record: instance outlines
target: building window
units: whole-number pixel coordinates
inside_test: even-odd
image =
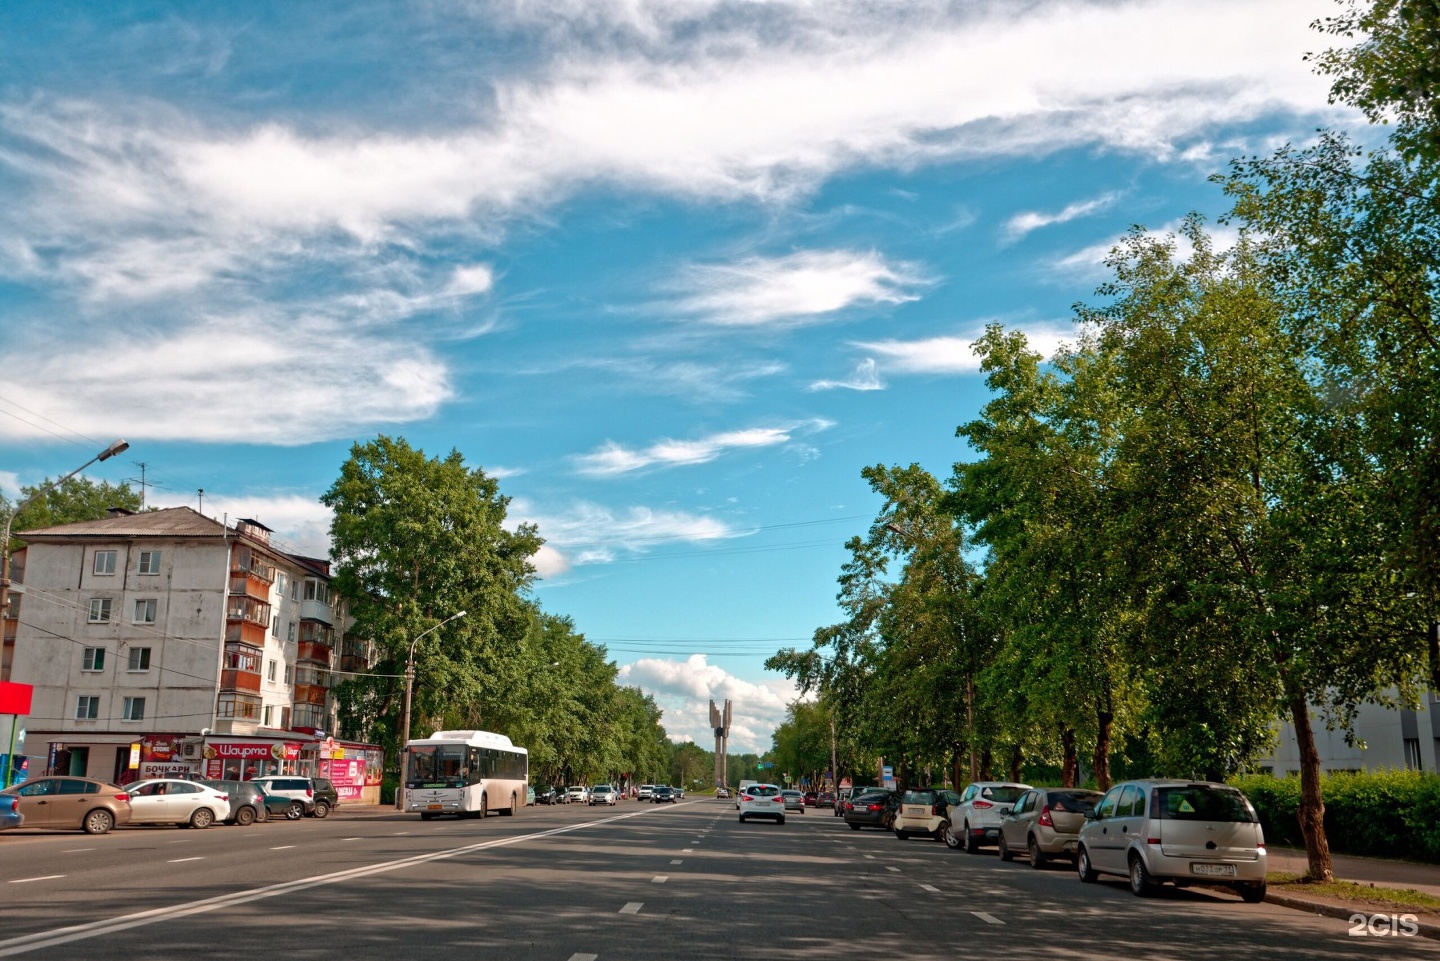
[[[113,575],[115,572],[117,553],[114,549],[105,551],[96,551],[94,556],[93,573],[97,575]]]
[[[291,710],[287,707],[282,707],[281,714],[281,722],[280,727],[288,729],[290,726],[290,720]]]
[[[108,623],[111,619],[111,598],[91,598],[89,608],[89,623]]]
[[[99,696],[78,696],[76,706],[75,719],[92,720],[98,718]]]
[[[273,705],[266,705],[263,709],[263,719],[262,724],[267,727],[272,727],[274,707]]]
[[[272,659],[268,661],[267,670],[267,680],[272,683],[275,682],[277,674],[277,662]]]
[[[137,721],[144,719],[146,698],[142,697],[124,697],[123,702],[122,720]]]
[[[298,581],[291,580],[291,600],[299,600],[299,589],[300,585]]]
[[[150,664],[151,647],[132,647],[128,653],[128,663],[127,670],[133,672],[144,672],[149,670]]]
[[[217,717],[225,719],[233,719],[255,721],[260,715],[261,701],[257,698],[249,695],[226,692],[219,695],[217,701]]]
[[[289,685],[292,679],[291,668],[290,664],[286,664],[284,671],[284,684]]]
[[[83,654],[82,670],[88,672],[96,672],[103,671],[105,659],[105,648],[85,648]]]
[[[276,581],[278,596],[283,599],[285,595],[286,583],[286,575],[282,572],[277,572]]]
[[[1423,770],[1423,766],[1419,740],[1414,738],[1406,738],[1404,741],[1404,748],[1406,767],[1413,770]]]
[[[138,573],[142,575],[158,575],[160,572],[160,564],[161,552],[157,551],[142,551],[139,555]]]
[[[290,621],[287,626],[287,642],[292,643],[296,641],[297,627],[295,621]]]
[[[156,621],[157,599],[142,599],[135,601],[133,617],[133,623],[140,624],[154,624]]]

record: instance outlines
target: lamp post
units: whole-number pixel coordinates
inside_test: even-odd
[[[129,443],[122,439],[117,439],[99,453],[74,470],[55,481],[47,482],[32,495],[17,503],[13,509],[9,511],[5,519],[3,541],[0,541],[0,618],[3,618],[8,607],[8,597],[10,585],[10,550],[11,528],[14,517],[26,507],[42,496],[96,462],[102,462],[128,449]]]
[[[410,736],[411,705],[414,675],[414,656],[417,643],[424,636],[465,615],[467,611],[461,610],[414,637],[409,647],[405,676],[406,682],[403,718],[398,747],[400,752],[400,776],[396,791],[396,810],[404,811],[405,778],[405,758],[404,750]]]

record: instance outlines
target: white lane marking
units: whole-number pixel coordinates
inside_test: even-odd
[[[862,856],[865,858],[868,859],[875,859],[874,855],[867,854]]]
[[[285,845],[283,846],[272,847],[271,850],[281,850],[290,849],[296,847],[296,845]]]
[[[196,856],[185,858],[167,860],[167,863],[179,863],[193,861],[203,860],[204,856]]]
[[[404,836],[412,833],[408,831],[402,831],[400,832],[395,832],[395,836]]]
[[[82,849],[70,849],[62,851],[61,853],[77,853],[91,851],[96,849],[93,848],[86,848]]]
[[[345,841],[349,841],[362,840],[362,837],[346,837],[339,840]]]
[[[47,876],[39,876],[30,878],[16,879],[10,881],[9,883],[26,883],[35,881],[39,881],[55,879],[60,879],[66,877],[65,875],[49,875]]]
[[[651,813],[643,810],[541,831],[486,841],[446,850],[403,858],[231,893],[23,936],[0,940],[0,958],[40,949],[108,935],[156,923],[208,913],[237,905],[285,895],[304,890],[395,871],[436,861],[451,859],[483,850],[536,840],[587,829]]]
[[[619,911],[620,914],[638,914],[643,906],[643,902],[628,902]]]
[[[687,848],[682,850],[681,854],[682,853],[693,853],[693,848]]]
[[[593,954],[575,953],[567,961],[597,961],[598,955]]]
[[[901,870],[897,867],[893,866],[886,866],[886,870],[889,871],[898,873]]]
[[[670,862],[671,865],[681,865],[684,861],[681,859],[672,859]]]
[[[652,879],[652,883],[666,883],[668,880],[668,876],[661,875],[657,876]]]
[[[933,893],[940,893],[939,889],[929,884],[921,883],[919,886],[923,889]]]
[[[1004,922],[990,914],[984,912],[972,911],[971,914],[989,924],[998,925],[1004,925]]]

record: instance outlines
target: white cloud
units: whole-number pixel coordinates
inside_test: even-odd
[[[977,372],[979,368],[979,359],[973,349],[977,336],[942,336],[909,341],[889,340],[856,344],[860,349],[879,355],[884,370],[902,374],[952,374]],[[1074,341],[1074,330],[1067,326],[1030,325],[1021,328],[1026,335],[1029,347],[1047,358],[1052,357],[1062,344]]]
[[[696,315],[710,323],[731,326],[756,326],[782,321],[794,323],[834,314],[849,307],[900,303],[919,299],[907,290],[922,282],[918,272],[909,264],[889,264],[876,252],[834,251],[804,251],[777,258],[751,257],[733,264],[690,267],[681,283],[689,291],[673,306],[683,313]]]
[[[314,498],[291,494],[271,495],[246,494],[242,495],[228,495],[220,491],[206,490],[202,511],[208,516],[227,519],[232,525],[241,518],[255,519],[273,531],[272,542],[283,550],[311,557],[328,558],[330,547],[329,529],[333,516],[331,510]],[[198,507],[194,494],[182,495],[160,491],[151,493],[146,500],[150,506],[163,508],[181,506]]]
[[[1059,212],[1050,214],[1034,211],[1023,212],[1010,218],[1004,228],[1005,238],[1009,243],[1017,242],[1029,233],[1037,229],[1070,221],[1102,210],[1112,205],[1120,195],[1112,192],[1090,200],[1069,204]]]
[[[712,699],[720,706],[726,698],[732,701],[732,720],[729,743],[731,751],[737,753],[761,753],[771,748],[773,731],[784,721],[788,705],[798,698],[798,692],[790,680],[776,680],[757,683],[744,680],[709,662],[707,653],[695,653],[682,660],[662,658],[643,658],[621,666],[619,672],[619,683],[635,685],[652,694],[664,711],[662,722],[671,738],[689,739],[707,749],[713,748],[714,738],[709,722],[709,703]]]
[[[798,430],[815,431],[829,427],[828,421],[816,421],[779,427],[764,427],[718,433],[694,440],[663,439],[641,449],[632,449],[610,442],[590,453],[575,457],[578,473],[593,476],[615,476],[655,467],[661,468],[692,465],[710,462],[730,451],[740,449],[769,447],[788,443]]]
[[[732,528],[723,522],[708,516],[636,506],[619,512],[593,503],[581,502],[560,513],[547,513],[537,509],[528,501],[518,498],[510,504],[510,516],[518,523],[535,523],[547,544],[534,562],[542,575],[556,576],[576,566],[611,562],[624,557],[638,555],[668,544],[681,543],[700,543],[743,536],[748,532]]]
[[[860,391],[883,390],[885,385],[879,377],[877,364],[874,358],[865,358],[857,366],[849,378],[840,381],[830,380],[820,380],[811,384],[809,390],[814,391],[841,388]]]

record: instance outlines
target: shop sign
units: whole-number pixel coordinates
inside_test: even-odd
[[[267,759],[279,761],[286,760],[297,760],[300,754],[300,745],[291,743],[279,742],[251,743],[239,742],[210,742],[205,745],[203,752],[206,759],[239,759],[244,760]]]

